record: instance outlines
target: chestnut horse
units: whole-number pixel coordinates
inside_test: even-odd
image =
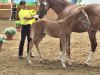
[[[84,8],[77,8],[75,9],[74,10],[73,14],[70,15],[65,18],[66,19],[60,20],[56,20],[58,21],[43,19],[39,20],[35,22],[32,26],[33,38],[30,43],[29,50],[28,59],[28,63],[31,64],[31,60],[30,56],[31,54],[31,50],[34,44],[36,47],[37,47],[39,43],[43,38],[46,34],[47,35],[57,38],[60,38],[60,41],[62,49],[62,54],[61,63],[64,68],[66,68],[65,61],[65,59],[66,61],[65,56],[67,56],[67,60],[70,66],[71,64],[70,58],[68,54],[69,54],[68,49],[68,41],[71,34],[73,28],[75,24],[73,24],[77,22],[76,21],[79,17],[79,20],[81,15],[86,16],[86,14],[83,9]],[[39,49],[36,49],[38,50],[38,54],[39,52],[40,54]]]
[[[86,61],[85,63],[88,65],[90,65],[95,51],[97,46],[96,35],[96,33],[99,29],[100,31],[100,24],[99,26],[100,22],[100,12],[99,14],[100,10],[100,4],[88,4],[90,5],[86,5],[82,6],[84,7],[84,10],[87,14],[91,23],[91,25],[88,30],[87,28],[79,19],[75,20],[77,21],[74,26],[76,27],[73,27],[72,32],[76,32],[80,33],[84,32],[88,32],[90,41],[91,43],[91,50],[89,56]],[[79,7],[78,6],[72,3],[68,2],[65,0],[39,0],[40,2],[40,4],[39,11],[44,10],[48,11],[49,9],[50,8],[51,8],[55,11],[58,16],[58,20],[62,19],[66,17],[71,14],[73,14],[75,8]],[[62,52],[62,50],[59,57],[60,58],[61,58]],[[69,56],[70,54],[70,47],[69,48]],[[70,46],[70,42],[69,45]]]

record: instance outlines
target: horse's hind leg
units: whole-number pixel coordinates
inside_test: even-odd
[[[91,51],[88,58],[87,59],[85,63],[88,65],[90,65],[92,61],[93,57],[95,51],[97,46],[96,35],[96,31],[90,31],[92,32],[88,32],[91,44]]]
[[[40,51],[38,46],[40,42],[46,35],[44,32],[42,35],[38,36],[38,38],[35,43],[36,48],[38,53],[38,57],[40,58],[40,61],[42,61],[42,59]]]

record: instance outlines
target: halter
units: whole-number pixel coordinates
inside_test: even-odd
[[[49,6],[47,2],[45,0],[41,0],[40,3],[40,7],[44,7],[40,10],[39,10],[37,14],[39,15],[39,18],[42,18],[46,15],[48,10],[49,10]]]

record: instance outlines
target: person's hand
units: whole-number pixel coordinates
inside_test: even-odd
[[[33,16],[35,19],[39,18],[39,14],[38,16],[37,14]]]

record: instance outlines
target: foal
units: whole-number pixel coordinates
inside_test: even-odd
[[[76,22],[76,20],[79,16],[84,15],[85,15],[84,11],[82,9],[76,8],[74,13],[66,18],[62,20],[55,21],[51,20],[43,19],[36,21],[34,25],[32,25],[33,37],[33,38],[30,43],[28,58],[26,59],[28,59],[28,63],[31,64],[31,57],[30,59],[31,50],[34,44],[35,44],[36,47],[39,55],[41,59],[41,55],[39,50],[38,47],[39,42],[46,36],[44,35],[48,35],[56,38],[60,38],[61,45],[62,49],[62,54],[61,63],[64,68],[66,68],[65,62],[65,58],[67,55],[67,60],[70,66],[71,64],[70,58],[68,54],[69,54],[68,43],[69,38],[68,40],[69,36],[70,37],[72,30],[73,27]]]

